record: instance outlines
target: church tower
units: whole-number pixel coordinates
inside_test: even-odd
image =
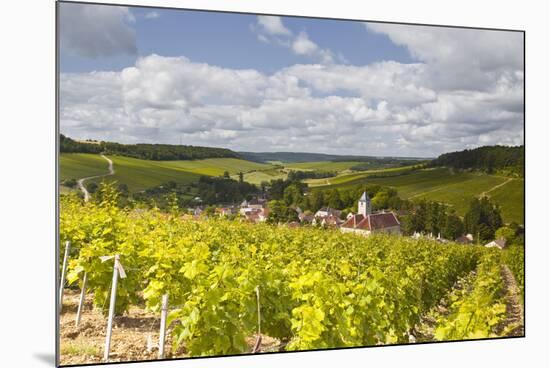
[[[367,193],[365,192],[364,191],[361,197],[358,202],[358,213],[366,217],[367,215],[371,214],[371,201]]]

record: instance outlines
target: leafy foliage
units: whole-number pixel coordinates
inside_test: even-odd
[[[156,210],[134,210],[117,207],[117,194],[111,184],[101,184],[101,202],[84,203],[75,196],[64,196],[61,201],[61,241],[70,240],[75,250],[71,258],[69,281],[76,282],[83,271],[88,272],[89,286],[95,297],[96,306],[105,308],[112,274],[112,264],[100,262],[99,256],[119,254],[129,277],[118,282],[117,313],[122,313],[132,304],[143,298],[148,308],[158,311],[162,295],[169,294],[170,306],[169,323],[173,323],[172,340],[176,346],[184,344],[190,356],[247,353],[246,338],[254,334],[258,326],[255,288],[259,286],[260,293],[262,333],[288,342],[285,349],[296,350],[408,342],[409,334],[424,312],[435,306],[457,279],[471,272],[490,250],[477,246],[467,247],[453,244],[441,245],[433,241],[383,235],[374,235],[368,238],[326,230],[307,228],[294,229],[266,224],[251,224],[221,219],[198,221],[182,220],[175,197],[168,200],[170,209],[166,214]]]
[[[438,319],[435,334],[436,339],[442,341],[493,337],[498,336],[498,328],[505,318],[506,308],[504,300],[504,286],[501,276],[500,251],[495,250],[483,256],[478,268],[476,277],[471,290],[465,288],[451,296],[451,302],[449,314]]]

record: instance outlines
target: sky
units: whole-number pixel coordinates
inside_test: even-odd
[[[479,30],[304,18],[83,4],[59,3],[60,133],[76,139],[94,139],[130,143],[159,143],[222,147],[238,151],[271,152],[275,151],[390,156],[434,157],[442,153],[487,145],[519,145],[524,143],[523,34],[518,32]]]

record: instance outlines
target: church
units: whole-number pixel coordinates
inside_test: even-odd
[[[372,213],[371,205],[371,201],[367,193],[364,191],[358,202],[358,213],[348,216],[348,219],[340,226],[340,230],[345,233],[355,233],[366,236],[370,235],[372,233],[382,233],[401,234],[400,223],[393,212],[386,212]]]

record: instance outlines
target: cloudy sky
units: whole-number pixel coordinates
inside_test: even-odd
[[[523,144],[523,34],[514,32],[474,30],[296,18],[61,3],[59,22],[60,52],[60,125],[62,134],[78,139],[96,139],[130,143],[164,143],[227,147],[239,151],[286,151],[368,155],[432,157],[444,152],[495,144],[512,145]]]

